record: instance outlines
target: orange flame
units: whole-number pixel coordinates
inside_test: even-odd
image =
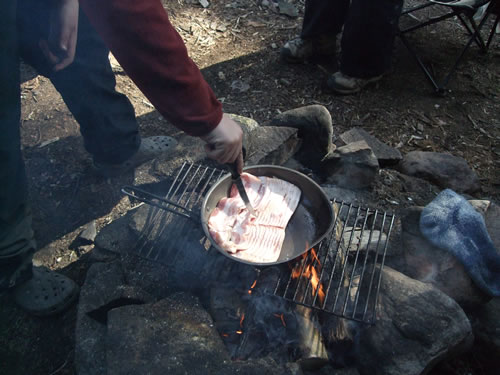
[[[272,314],[276,317],[280,318],[282,323],[284,327],[286,327],[286,323],[284,319],[284,315],[283,313],[281,314]]]
[[[253,283],[248,291],[248,294],[251,294],[252,292],[252,290],[255,286],[257,282],[257,278]]]
[[[243,322],[245,318],[245,314],[243,313],[240,320],[240,327],[243,327]]]
[[[318,288],[318,296],[320,303],[323,303],[325,296],[324,288],[319,279],[318,270],[321,270],[321,264],[314,248],[312,248],[310,252],[313,259],[313,264],[315,260],[317,264],[317,269],[311,264],[306,265],[302,273],[302,266],[298,263],[292,271],[292,278],[298,278],[301,276],[305,278],[309,279],[312,286],[311,292],[313,297],[314,297]],[[305,259],[307,257],[307,253],[302,255],[302,259]]]
[[[237,334],[241,335],[243,332],[240,330],[236,331]]]
[[[230,336],[226,333],[222,333],[222,336],[224,337],[228,337]]]
[[[318,263],[319,266],[321,266],[320,260],[319,259],[314,248],[312,248],[311,251],[312,256],[314,260]]]

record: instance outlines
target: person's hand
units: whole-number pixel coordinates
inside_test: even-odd
[[[75,55],[77,40],[78,28],[79,0],[54,0],[54,7],[51,12],[50,27],[48,40],[40,40],[40,47],[45,56],[52,65],[55,72],[63,69],[72,63]]]
[[[208,157],[222,164],[236,162],[238,172],[242,173],[243,164],[242,143],[243,137],[243,133],[239,125],[227,115],[223,114],[222,120],[217,126],[217,127],[205,136],[201,137],[206,143],[205,148]]]

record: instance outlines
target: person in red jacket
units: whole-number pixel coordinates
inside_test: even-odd
[[[33,314],[46,315],[58,312],[70,305],[78,293],[78,286],[68,278],[42,268],[33,267],[31,260],[36,249],[27,194],[27,184],[20,146],[19,122],[20,118],[19,55],[43,74],[49,77],[80,125],[85,146],[93,158],[96,169],[103,174],[115,174],[120,173],[158,155],[165,140],[161,137],[141,139],[132,106],[126,97],[115,91],[115,80],[108,59],[109,48],[127,73],[161,114],[176,126],[188,134],[202,138],[206,143],[207,156],[221,163],[237,162],[239,170],[243,167],[241,129],[231,118],[222,112],[221,104],[189,56],[181,38],[169,22],[168,17],[159,0],[119,1],[54,0],[50,2],[30,0],[0,0],[1,7],[0,20],[0,119],[3,128],[0,137],[0,290],[11,289],[15,299],[20,306]]]

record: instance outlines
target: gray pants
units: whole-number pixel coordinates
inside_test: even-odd
[[[27,181],[20,146],[20,99],[19,56],[49,78],[80,125],[85,147],[97,162],[119,163],[129,158],[139,147],[140,139],[132,105],[125,96],[115,91],[115,79],[108,58],[108,50],[91,26],[85,16],[80,12],[78,41],[75,60],[68,68],[53,74],[38,46],[40,38],[46,38],[48,34],[50,2],[37,0],[0,0],[0,183],[0,289],[10,287],[20,278],[29,277],[31,269],[31,258],[35,248],[28,197]]]

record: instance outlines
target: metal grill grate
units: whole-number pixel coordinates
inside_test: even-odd
[[[137,188],[126,186],[121,191],[133,198],[139,198],[142,191],[147,198],[141,198],[154,208],[149,213],[134,250],[138,255],[149,260],[161,262],[165,264],[173,264],[182,240],[184,236],[176,235],[184,230],[187,224],[199,211],[203,197],[213,184],[219,180],[226,172],[222,170],[209,167],[185,162],[179,169],[169,186],[165,196],[155,195]]]
[[[275,288],[274,294],[292,302],[338,315],[350,319],[371,324],[375,322],[376,306],[384,263],[390,236],[395,218],[392,214],[333,200],[332,202],[336,215],[334,227],[328,236],[314,249],[305,254],[302,258],[288,264],[288,269],[283,270]]]
[[[357,206],[334,200],[335,222],[332,232],[316,247],[297,260],[289,262],[280,266],[280,276],[274,290],[274,294],[292,302],[354,320],[374,324],[376,305],[387,248],[395,217],[385,212]],[[222,170],[188,163],[184,163],[169,185],[167,195],[161,196],[145,192],[147,204],[155,207],[149,213],[135,248],[137,255],[153,261],[171,264],[175,263],[184,236],[180,236],[188,221],[199,211],[203,197],[214,183],[218,181],[226,172]],[[141,190],[134,187],[124,187],[121,191],[132,197],[140,197]],[[314,276],[316,274],[319,287],[315,287]],[[206,238],[202,242],[209,244]]]

